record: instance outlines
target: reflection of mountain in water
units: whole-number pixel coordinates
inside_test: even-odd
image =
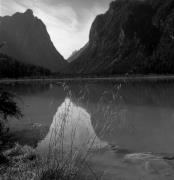
[[[163,81],[155,82],[155,81],[127,82],[119,83],[112,81],[98,83],[92,82],[86,83],[84,82],[80,84],[75,83],[70,86],[73,98],[73,102],[77,102],[90,113],[92,124],[97,135],[102,139],[106,141],[110,144],[118,145],[122,148],[134,151],[140,152],[144,151],[173,153],[174,149],[173,141],[174,115],[174,93],[173,95],[174,85],[173,81]],[[109,129],[101,137],[99,133],[105,124],[109,124]]]
[[[34,94],[39,95],[41,93],[46,92],[50,90],[50,83],[48,82],[43,82],[45,83],[37,81],[36,82],[32,81],[34,82],[28,81],[24,81],[22,82],[16,82],[4,84],[1,84],[1,89],[4,90],[12,91],[12,92],[16,93],[20,96],[25,96],[23,95],[27,96],[28,95],[33,96]]]
[[[48,133],[44,140],[43,140],[39,143],[37,148],[39,152],[46,152],[46,154],[49,150],[64,151],[76,150],[82,152],[80,151],[85,151],[91,149],[96,149],[101,148],[107,146],[107,142],[102,142],[96,135],[91,123],[91,117],[87,111],[71,102],[72,101],[68,98],[67,98],[58,109],[54,117]]]
[[[174,107],[174,94],[173,96],[174,83],[172,80],[164,81],[166,80],[156,81],[126,81],[120,82],[112,80],[108,80],[104,81],[91,81],[73,82],[67,83],[67,84],[73,95],[73,97],[78,98],[83,95],[84,97],[85,98],[81,99],[83,104],[89,101],[93,103],[98,103],[102,97],[105,103],[107,103],[113,100],[113,94],[117,96],[115,96],[115,101],[120,104],[125,105],[129,105],[138,106],[143,105],[163,107],[163,106],[170,107]]]

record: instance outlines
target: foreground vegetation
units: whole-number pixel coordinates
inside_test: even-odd
[[[21,111],[16,102],[16,98],[14,94],[7,92],[1,90],[0,93],[0,153],[4,146],[6,146],[8,143],[8,130],[9,132],[8,123],[8,118],[11,117],[19,118],[23,116],[22,115]]]
[[[63,180],[82,180],[103,179],[98,177],[103,169],[99,172],[97,168],[93,166],[96,170],[93,170],[88,164],[88,162],[91,166],[89,159],[85,156],[91,155],[89,151],[84,155],[80,154],[78,156],[70,150],[70,151],[65,154],[61,152],[63,152],[63,145],[64,141],[62,141],[65,133],[64,128],[64,122],[61,127],[62,131],[57,131],[54,133],[58,133],[58,138],[60,134],[60,143],[57,142],[58,146],[60,149],[59,154],[56,152],[52,154],[50,153],[46,156],[42,156],[41,151],[38,151],[38,148],[33,149],[32,147],[27,146],[23,146],[16,144],[11,148],[9,148],[1,153],[1,158],[0,163],[0,179],[17,180],[22,179],[31,180],[29,179],[38,180],[50,180],[54,179]],[[120,97],[118,96],[118,92],[122,85],[115,85],[109,92],[101,90],[101,95],[92,94],[91,98],[88,93],[90,90],[90,86],[86,85],[81,85],[74,93],[73,87],[62,84],[64,88],[68,95],[75,104],[80,107],[81,102],[85,102],[87,108],[88,98],[95,99],[97,103],[97,107],[93,108],[91,104],[88,105],[92,110],[89,110],[95,120],[95,115],[96,111],[101,114],[100,123],[94,122],[93,120],[93,127],[102,125],[102,120],[108,122],[102,131],[106,132],[109,127],[109,123],[113,120],[118,120],[119,127],[122,123],[120,118],[119,120],[120,110],[113,104],[113,100],[116,100],[117,102],[121,101]],[[170,168],[167,163],[163,161],[163,158],[158,159],[157,165],[155,164],[155,168],[151,167],[151,163],[153,167],[153,161],[156,163],[156,157],[148,153],[144,154],[140,153],[136,154],[137,153],[126,156],[126,162],[130,164],[132,170],[133,163],[131,162],[144,161],[140,163],[142,163],[146,170],[153,169],[153,174],[162,171],[161,175],[164,174],[161,168]],[[115,164],[117,160],[113,158],[113,168],[116,173],[113,174],[114,180],[117,176],[119,166]],[[165,160],[172,160],[174,156],[166,156]],[[122,173],[127,174],[127,168],[123,169],[122,168]],[[67,103],[66,109],[68,113],[68,107],[70,107],[71,103]],[[138,169],[134,177],[139,174],[140,169]],[[131,132],[135,131],[132,126],[131,125]],[[145,95],[149,95],[149,91],[146,91]],[[13,98],[13,104],[17,98]],[[103,138],[97,133],[98,137]],[[121,177],[117,179],[126,179]],[[98,127],[99,129],[103,128],[103,124],[102,127]],[[146,164],[146,159],[149,159],[147,163]],[[95,171],[97,171],[97,175],[95,175]],[[109,179],[107,175],[105,179]],[[135,104],[137,99],[134,99]],[[116,107],[113,109],[109,107]],[[63,121],[65,117],[67,116],[63,116]],[[59,139],[55,137],[56,141]],[[168,172],[166,176],[170,175]],[[128,88],[131,93],[133,92]],[[116,131],[115,127],[113,131]],[[98,132],[95,128],[95,132]],[[120,165],[126,165],[124,163]],[[52,143],[51,148],[53,149]],[[162,162],[162,167],[160,166]],[[107,96],[107,100],[105,99]],[[110,99],[108,102],[108,98]],[[116,152],[116,148],[114,152]],[[143,168],[143,172],[145,171]]]
[[[76,178],[78,174],[78,170],[79,169],[75,168],[74,162],[69,162],[65,163],[59,162],[54,159],[42,159],[34,149],[28,146],[21,146],[17,144],[13,147],[13,148],[4,152],[3,154],[6,159],[6,163],[0,168],[0,172],[2,179],[7,180],[5,179],[12,180],[24,180],[22,179],[29,180],[33,179],[40,180],[55,180],[53,179],[60,180],[70,180],[75,178],[76,175]]]
[[[69,104],[65,108],[65,113],[62,118],[61,128],[55,132],[59,136],[51,140],[50,138],[50,145],[49,149],[48,154],[41,155],[41,152],[31,147],[26,145],[22,146],[18,144],[13,145],[12,147],[8,146],[8,117],[12,117],[19,118],[23,116],[16,102],[17,98],[13,94],[6,92],[1,92],[0,97],[0,104],[1,126],[1,140],[0,163],[0,179],[9,180],[17,180],[24,179],[28,180],[32,179],[37,180],[69,180],[93,179],[97,179],[97,177],[93,171],[87,163],[87,160],[96,137],[92,137],[95,139],[86,139],[89,144],[89,146],[84,153],[82,149],[74,151],[73,143],[75,135],[72,135],[72,141],[70,145],[71,146],[70,150],[69,150],[64,153],[64,141],[65,125],[68,112]],[[68,86],[64,85],[65,90],[71,97],[71,93]],[[83,173],[83,170],[87,168],[91,172],[90,175]],[[54,143],[59,144],[58,149],[54,148]],[[88,142],[91,140],[91,143]]]

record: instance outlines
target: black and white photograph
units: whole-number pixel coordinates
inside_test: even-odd
[[[174,180],[174,0],[0,0],[0,180]]]

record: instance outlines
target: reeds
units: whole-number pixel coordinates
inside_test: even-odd
[[[109,102],[109,104],[103,106],[104,96],[107,92],[106,92],[98,99],[97,108],[91,113],[99,112],[101,111],[105,119],[105,123],[97,134],[90,136],[89,134],[88,138],[83,138],[86,140],[77,148],[76,143],[78,124],[77,120],[75,124],[69,133],[69,138],[70,140],[68,145],[66,144],[67,128],[67,124],[70,119],[72,102],[75,101],[75,106],[80,107],[82,101],[85,101],[88,108],[89,104],[88,94],[89,96],[89,90],[87,86],[83,87],[79,93],[79,98],[75,97],[69,86],[63,83],[62,85],[67,95],[70,100],[64,107],[65,108],[61,115],[60,112],[58,118],[62,120],[55,122],[54,127],[51,131],[49,138],[48,151],[44,154],[27,146],[23,146],[17,145],[12,149],[8,151],[4,154],[10,161],[10,163],[7,167],[6,172],[1,168],[1,176],[0,180],[18,180],[22,179],[29,180],[27,179],[40,180],[83,180],[87,179],[87,174],[82,171],[87,169],[91,174],[90,179],[98,180],[103,178],[98,176],[94,169],[90,166],[88,162],[88,158],[92,156],[93,150],[99,150],[104,147],[99,145],[99,146],[95,144],[99,137],[103,137],[103,134],[110,132],[111,128],[112,121],[118,117],[119,112],[115,111],[113,112],[112,108],[113,102]],[[118,98],[118,92],[121,87],[119,84],[112,93],[113,99],[115,102]],[[100,126],[99,121],[94,129],[96,129]],[[103,145],[107,146],[107,142]]]

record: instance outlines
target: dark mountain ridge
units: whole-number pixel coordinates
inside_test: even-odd
[[[79,57],[83,51],[86,51],[84,50],[88,47],[88,43],[80,49],[79,50],[75,50],[72,54],[67,60],[70,64],[72,62]]]
[[[51,41],[50,37],[47,31],[46,27],[42,21],[33,15],[33,11],[30,9],[23,13],[15,13],[14,15],[10,16],[0,17],[0,43],[4,42],[5,44],[1,50],[1,52],[17,59],[22,62],[23,62],[47,68],[52,71],[58,71],[66,65],[67,63],[64,59],[56,49]]]
[[[174,74],[174,0],[170,0],[166,1],[162,0],[146,0],[142,1],[134,0],[116,0],[110,4],[109,10],[104,14],[98,15],[92,25],[90,32],[88,47],[65,69],[65,73],[70,74],[96,75],[141,74]]]

